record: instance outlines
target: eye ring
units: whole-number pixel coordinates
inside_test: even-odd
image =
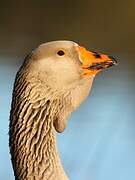
[[[57,55],[62,56],[66,55],[64,54],[66,53],[62,50],[58,50],[57,53]]]

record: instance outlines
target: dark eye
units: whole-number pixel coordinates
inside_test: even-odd
[[[56,53],[60,56],[66,55],[64,54],[66,53],[62,50],[60,50]]]

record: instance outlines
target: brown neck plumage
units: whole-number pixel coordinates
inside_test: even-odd
[[[49,97],[54,97],[50,93],[49,89],[42,88],[41,82],[37,82],[33,80],[28,81],[26,77],[27,72],[23,73],[22,74],[20,70],[17,75],[14,87],[12,105],[10,117],[10,129],[9,133],[10,137],[10,150],[12,158],[12,162],[15,176],[17,180],[63,180],[67,179],[62,167],[57,150],[56,146],[56,142],[54,126],[54,121],[61,116],[57,116],[63,108],[60,109],[61,106],[62,108],[61,101],[54,98],[50,99]]]

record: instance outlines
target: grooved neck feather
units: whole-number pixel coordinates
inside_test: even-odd
[[[54,126],[54,120],[60,117],[60,113],[62,116],[63,107],[63,103],[62,99],[55,99],[51,93],[47,88],[43,90],[42,85],[38,82],[30,83],[26,82],[24,76],[18,74],[15,85],[13,96],[12,106],[10,120],[10,147],[12,158],[13,167],[15,174],[16,180],[47,180],[45,179],[54,180],[66,180],[67,178],[63,170],[59,157],[56,146],[56,140]],[[52,97],[51,99],[48,97]]]

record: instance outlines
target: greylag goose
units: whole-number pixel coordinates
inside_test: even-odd
[[[66,127],[69,116],[87,97],[90,91],[95,75],[103,69],[118,63],[113,57],[87,50],[76,43],[71,41],[53,41],[41,45],[26,57],[22,65],[17,73],[14,85],[13,95],[10,116],[9,141],[11,156],[15,178],[17,180],[67,180],[68,178],[62,166],[56,144],[56,132],[63,132]]]

